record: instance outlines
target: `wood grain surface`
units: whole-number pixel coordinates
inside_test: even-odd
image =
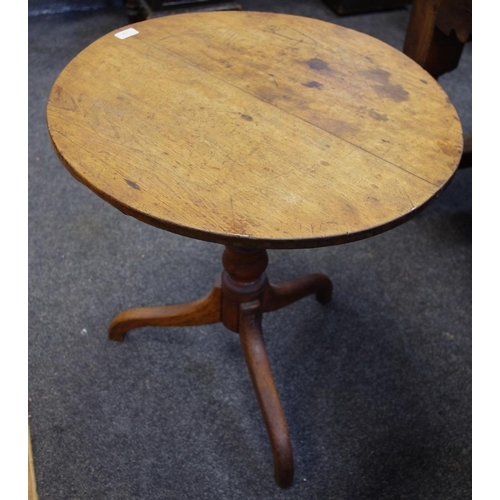
[[[290,15],[250,12],[214,12],[170,16],[134,24],[138,34],[122,40],[109,33],[89,46],[67,65],[53,86],[47,106],[48,133],[61,160],[76,178],[123,212],[155,226],[188,236],[220,243],[260,248],[299,248],[344,243],[382,232],[406,220],[439,194],[452,177],[462,154],[462,129],[457,113],[441,86],[413,60],[377,39],[327,22]]]

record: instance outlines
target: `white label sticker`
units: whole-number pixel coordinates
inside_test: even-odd
[[[115,33],[115,37],[119,38],[120,39],[124,39],[137,34],[139,33],[136,29],[132,28],[128,28],[128,29]]]

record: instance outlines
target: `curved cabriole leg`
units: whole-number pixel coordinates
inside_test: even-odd
[[[320,303],[325,304],[331,300],[333,287],[331,281],[325,274],[315,273],[293,280],[273,285],[268,285],[265,291],[263,308],[265,312],[273,311],[282,308],[311,294],[316,294],[316,298]]]
[[[284,489],[292,484],[294,472],[293,456],[291,442],[284,414],[272,374],[264,342],[261,325],[262,308],[259,301],[240,304],[239,335],[246,362],[266,426],[271,445],[273,455],[276,483]]]
[[[130,309],[120,312],[111,322],[109,329],[109,337],[111,340],[122,341],[126,333],[132,329],[147,326],[194,326],[215,323],[221,321],[221,292],[220,275],[216,281],[214,286],[208,295],[196,301],[187,304],[152,307],[146,307]]]

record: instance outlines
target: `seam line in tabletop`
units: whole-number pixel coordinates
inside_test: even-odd
[[[152,44],[151,44],[140,38],[136,38],[136,40],[144,44],[169,55],[179,60],[204,74],[208,75],[238,90],[280,110],[280,111],[289,115],[338,139],[343,141],[360,150],[403,171],[408,174],[414,176],[422,181],[435,187],[440,187],[440,185],[434,183],[398,165],[367,150],[360,146],[334,134],[307,120],[295,114],[281,108],[270,102],[265,100],[258,96],[230,82],[201,68],[192,62],[185,59],[169,51]]]

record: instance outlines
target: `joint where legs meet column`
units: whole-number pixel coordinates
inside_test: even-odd
[[[222,276],[222,322],[228,329],[236,333],[239,333],[240,311],[240,304],[256,300],[262,301],[268,282],[265,272],[268,262],[268,258],[266,250],[258,249],[246,249],[227,246],[223,254],[222,261],[224,269]]]

